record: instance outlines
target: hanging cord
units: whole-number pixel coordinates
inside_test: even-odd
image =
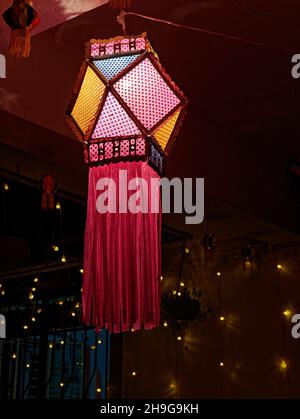
[[[185,25],[170,21],[162,19],[156,18],[133,12],[129,12],[122,10],[121,11],[117,18],[118,23],[122,25],[123,31],[126,30],[126,26],[125,22],[126,16],[134,16],[151,21],[168,25],[173,27],[190,30],[195,32],[204,33],[213,36],[244,43],[251,45],[268,48],[281,50],[284,51],[292,52],[295,50],[292,48],[279,46],[267,43],[255,41],[244,38],[239,37],[225,34],[220,32],[217,32],[196,27]]]

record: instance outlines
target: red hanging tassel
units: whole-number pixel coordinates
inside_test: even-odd
[[[45,210],[53,210],[55,205],[54,196],[54,192],[56,191],[57,187],[57,182],[53,175],[46,175],[42,178],[41,182],[42,196],[42,209]]]
[[[13,6],[4,12],[3,17],[4,20],[11,29],[11,38],[9,48],[9,53],[14,56],[18,58],[25,58],[29,57],[31,46],[31,31],[40,23],[40,19],[37,13],[32,6],[33,5],[32,1],[24,0],[14,0]]]
[[[133,2],[133,0],[110,0],[109,4],[110,4],[111,7],[118,9],[126,9],[132,6]]]

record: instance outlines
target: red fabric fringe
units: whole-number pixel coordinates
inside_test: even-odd
[[[90,168],[87,216],[85,236],[84,267],[82,296],[83,304],[83,323],[95,326],[99,329],[106,328],[112,333],[124,332],[132,329],[137,330],[141,328],[151,329],[159,326],[160,314],[160,285],[161,263],[161,210],[157,213],[143,213],[133,214],[129,212],[125,214],[116,213],[99,214],[96,208],[96,202],[100,192],[96,190],[97,180],[107,177],[115,180],[117,186],[119,182],[119,170],[127,170],[128,181],[135,177],[144,178],[150,186],[150,178],[159,178],[155,171],[145,162],[136,162],[120,163]],[[160,191],[157,195],[160,210]],[[149,206],[151,201],[149,188]],[[128,192],[128,196],[134,192]]]

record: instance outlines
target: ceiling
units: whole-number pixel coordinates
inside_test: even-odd
[[[296,233],[300,233],[300,198],[299,183],[288,175],[287,164],[300,156],[300,132],[299,113],[300,81],[291,78],[291,58],[294,53],[300,53],[300,3],[292,0],[279,0],[273,3],[266,0],[244,0],[242,8],[240,0],[172,0],[158,1],[136,0],[132,10],[140,13],[222,33],[274,45],[274,48],[258,46],[201,33],[176,28],[130,16],[126,19],[128,33],[136,34],[146,30],[163,64],[190,101],[189,112],[168,162],[168,176],[204,177],[206,194],[212,200],[240,210]],[[65,121],[65,110],[84,55],[84,43],[91,38],[105,38],[120,34],[121,28],[116,20],[117,12],[107,5],[95,8],[101,1],[86,1],[83,9],[79,1],[40,0],[34,3],[44,21],[32,40],[32,50],[30,59],[18,61],[7,55],[7,79],[0,79],[0,166],[36,179],[47,170],[56,170],[62,187],[78,194],[85,194],[86,170],[82,162],[81,149]],[[0,26],[0,39],[7,29],[2,22]],[[1,41],[0,51],[5,49]]]

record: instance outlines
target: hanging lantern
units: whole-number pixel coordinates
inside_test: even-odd
[[[145,34],[134,37],[118,37],[108,40],[91,40],[87,45],[86,60],[83,64],[72,101],[67,112],[69,122],[80,140],[84,143],[85,159],[90,168],[85,244],[83,284],[83,321],[87,324],[109,329],[113,333],[142,328],[149,329],[159,326],[160,308],[161,242],[161,215],[159,186],[154,192],[151,187],[137,201],[154,202],[156,210],[145,211],[141,208],[135,211],[128,211],[123,204],[132,200],[133,196],[128,189],[142,180],[148,185],[158,183],[163,171],[164,158],[169,152],[182,121],[186,106],[186,99],[164,71]],[[110,179],[115,186],[118,201],[116,212],[112,208],[105,213],[99,213],[99,179]]]
[[[57,189],[57,182],[53,175],[49,174],[44,176],[43,176],[42,180],[41,178],[40,186],[42,190],[42,204],[41,206],[43,210],[53,210],[55,206],[54,195],[54,194]]]
[[[31,46],[31,31],[39,24],[40,20],[39,16],[33,8],[33,2],[28,0],[13,0],[13,5],[7,10],[3,13],[3,18],[6,23],[11,29],[11,37],[9,49],[9,53],[14,56],[18,58],[22,58],[29,57]]]
[[[251,244],[247,244],[242,248],[241,252],[243,263],[243,268],[245,271],[249,271],[253,270],[254,264],[255,250]]]

